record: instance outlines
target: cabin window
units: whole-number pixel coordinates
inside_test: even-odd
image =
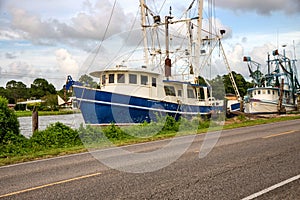
[[[258,89],[258,95],[262,94],[261,93],[260,89],[259,91]]]
[[[211,93],[209,89],[207,89],[207,95],[209,99],[211,97]]]
[[[176,96],[175,92],[175,88],[172,86],[164,86],[165,94],[168,96]]]
[[[271,92],[272,91],[268,90],[268,94],[271,94]]]
[[[156,79],[157,78],[152,77],[152,87],[156,87],[157,86]]]
[[[117,82],[120,83],[125,83],[125,75],[123,74],[117,74]]]
[[[141,85],[147,85],[148,83],[148,76],[141,75]]]
[[[194,90],[190,89],[188,89],[187,92],[188,98],[195,98]]]
[[[272,91],[272,94],[275,95],[275,93],[276,92]]]
[[[264,90],[261,92],[264,94],[266,94],[266,91]]]
[[[199,88],[200,92],[198,94],[198,99],[200,100],[201,99],[205,99],[204,89],[203,88]]]
[[[252,92],[255,94],[253,95],[256,95],[256,91]]]
[[[137,84],[137,75],[135,74],[129,74],[129,83],[132,84]]]
[[[182,90],[178,90],[177,93],[179,97],[182,97]]]
[[[114,74],[109,74],[109,83],[114,83]]]
[[[102,75],[102,80],[101,81],[102,85],[105,85],[106,81],[106,75]]]

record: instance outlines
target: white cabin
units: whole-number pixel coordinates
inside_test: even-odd
[[[156,72],[150,71],[146,68],[136,69],[129,69],[125,67],[121,67],[117,66],[116,68],[111,68],[101,71],[91,72],[93,73],[89,74],[95,77],[100,78],[100,90],[119,94],[123,94],[137,97],[146,98],[163,101],[177,103],[183,103],[189,105],[211,105],[216,104],[215,100],[209,96],[209,91],[207,86],[202,86],[194,83],[171,80],[163,80],[163,76]],[[216,103],[220,105],[220,102]]]

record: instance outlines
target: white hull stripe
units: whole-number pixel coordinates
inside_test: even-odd
[[[80,101],[93,103],[102,104],[117,106],[122,107],[126,107],[138,109],[153,111],[169,113],[179,114],[186,115],[196,115],[198,114],[202,115],[206,115],[210,113],[190,112],[175,111],[162,109],[154,108],[145,107],[132,105],[127,104],[123,104],[110,102],[101,101],[85,99],[77,98]]]
[[[256,99],[253,101],[250,102],[253,103],[258,103],[265,104],[278,105],[278,102],[272,101],[262,100]],[[290,107],[294,108],[295,106],[292,104],[282,104],[283,106]],[[258,101],[255,101],[256,100]]]

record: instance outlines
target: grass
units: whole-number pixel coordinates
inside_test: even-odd
[[[73,114],[78,111],[70,110],[62,110],[58,111],[38,111],[39,116],[54,115],[58,115]],[[19,117],[25,117],[32,116],[32,111],[15,111],[16,116]]]
[[[300,119],[300,115],[294,115],[290,116],[286,115],[287,116],[273,117],[265,119],[245,119],[237,123],[232,123],[224,125],[223,129],[231,129],[244,127],[251,126],[259,125],[263,124],[279,122],[284,121]]]
[[[135,137],[131,135],[125,134],[128,132],[135,134],[141,134],[138,130],[139,126],[143,127],[143,124],[132,127],[127,130],[126,128],[122,128],[122,131],[119,127],[112,125],[101,129],[101,134],[106,134],[110,142],[104,141],[97,134],[97,127],[86,127],[86,129],[78,129],[79,135],[81,139],[85,145],[76,144],[72,146],[61,147],[55,146],[51,148],[43,148],[38,151],[29,151],[20,155],[14,154],[10,156],[0,157],[0,166],[22,162],[58,156],[77,153],[84,152],[88,150],[103,148],[110,146],[121,146],[138,143],[159,140],[164,139],[171,138],[175,136],[179,136],[195,134],[196,131],[192,132],[187,130],[179,131],[180,132],[173,131],[168,127],[164,130],[156,134],[152,135],[145,133],[147,135],[144,137]],[[223,126],[214,125],[208,128],[207,127],[203,127],[197,130],[197,134],[205,133],[208,131],[227,130],[231,129],[257,125],[277,122],[291,120],[300,119],[300,114],[296,115],[291,115],[259,119],[251,119],[244,117],[238,117],[227,119],[225,125]],[[146,125],[146,129],[149,133],[153,130],[157,131],[157,124],[153,124],[149,123],[151,124]],[[64,129],[61,124],[58,128]],[[54,132],[53,130],[48,132]]]
[[[80,145],[76,146],[63,148],[49,149],[48,149],[36,152],[30,153],[26,155],[17,155],[10,157],[0,158],[0,166],[8,165],[13,164],[29,161],[44,159],[49,158],[66,155],[79,153],[84,152],[88,151],[87,150],[83,145]]]

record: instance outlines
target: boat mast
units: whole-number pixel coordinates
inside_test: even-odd
[[[197,34],[197,41],[195,47],[195,75],[197,78],[200,74],[199,68],[200,66],[200,48],[202,40],[202,24],[203,6],[203,1],[205,0],[199,0],[198,3],[198,12],[197,27],[198,25]]]
[[[148,44],[147,40],[146,23],[146,16],[145,7],[146,9],[145,4],[145,0],[140,0],[141,16],[141,23],[143,35],[144,49],[145,64],[148,68],[149,63],[148,52]]]
[[[171,64],[172,66],[171,59],[169,57],[169,39],[170,41],[169,34],[169,22],[170,24],[169,20],[170,20],[174,17],[171,17],[171,8],[170,6],[169,16],[165,16],[165,28],[166,34],[165,38],[166,46],[166,51],[165,68],[165,75],[167,78],[171,76]]]

